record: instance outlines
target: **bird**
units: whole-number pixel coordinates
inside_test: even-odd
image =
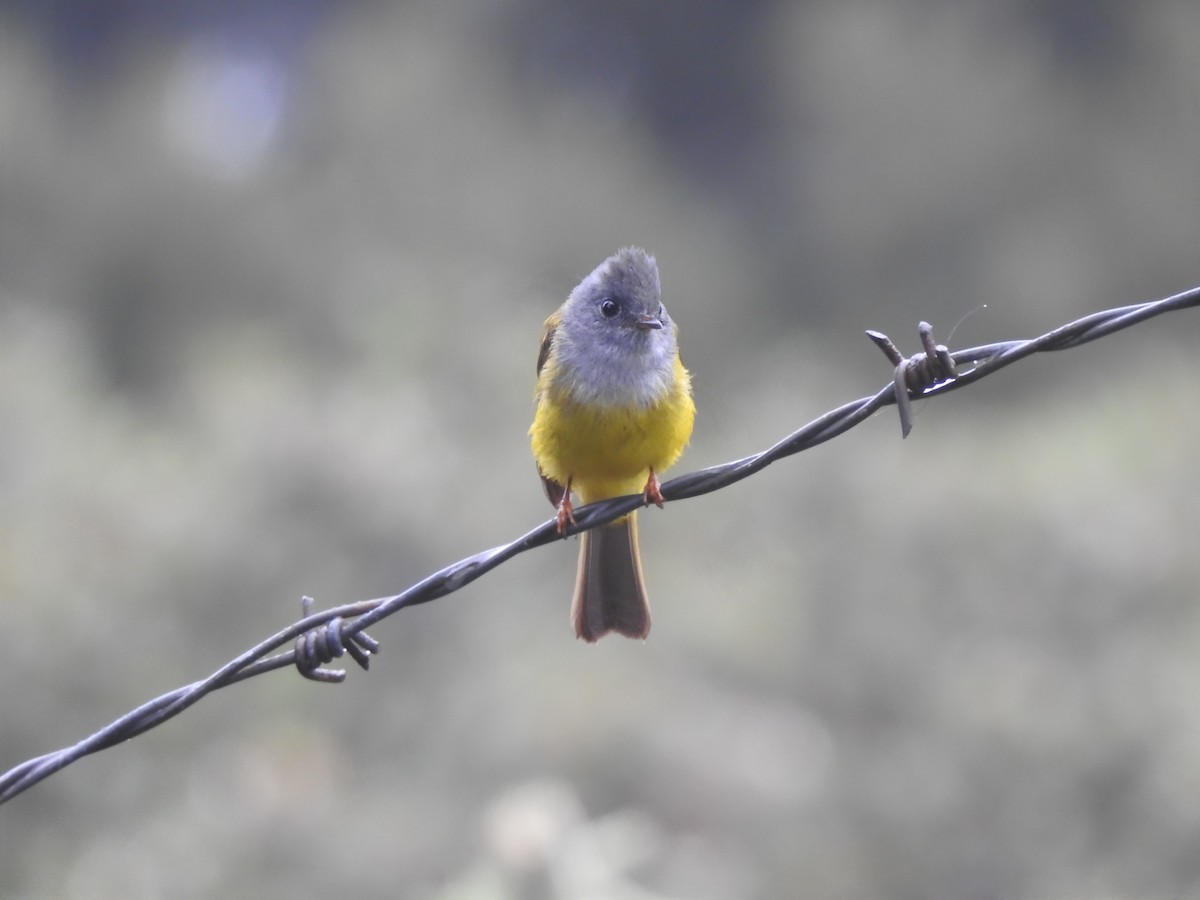
[[[557,510],[555,527],[563,534],[574,521],[572,492],[581,504],[640,492],[646,504],[664,505],[658,477],[679,458],[691,437],[695,415],[690,374],[680,359],[677,327],[662,302],[659,272],[655,258],[638,246],[621,248],[585,277],[546,321],[537,362],[534,419],[529,431],[533,455],[548,499]],[[636,639],[646,639],[651,622],[641,562],[635,511],[612,523],[583,532],[570,617],[577,637],[591,644],[611,631]]]

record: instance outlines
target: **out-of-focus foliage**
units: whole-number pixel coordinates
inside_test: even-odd
[[[656,254],[701,408],[687,469],[747,454],[890,376],[861,329],[882,328],[912,350],[918,318],[948,328],[980,304],[953,344],[1028,336],[1093,309],[1167,295],[1200,279],[1200,7],[1190,4],[548,2],[278,3],[11,3],[0,9],[0,612],[0,769],[76,740],[149,697],[199,677],[296,616],[301,592],[332,604],[395,592],[438,566],[516,535],[549,515],[525,443],[539,325],[581,275],[622,244],[640,243]],[[922,410],[908,442],[888,417],[712,496],[644,514],[642,533],[656,628],[648,642],[575,643],[566,621],[576,545],[524,555],[454,597],[404,612],[373,630],[385,647],[370,673],[330,689],[282,672],[220,693],[161,729],[71,767],[0,810],[0,897],[11,898],[366,897],[1171,897],[1200,895],[1200,585],[1196,317],[1185,313],[1053,358],[1037,359]]]

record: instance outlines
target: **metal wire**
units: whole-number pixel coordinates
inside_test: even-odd
[[[80,758],[131,739],[183,712],[212,691],[278,668],[295,665],[305,677],[324,682],[341,682],[346,673],[320,667],[346,651],[365,669],[380,646],[365,634],[364,629],[403,608],[436,600],[458,590],[518,554],[562,539],[552,518],[509,543],[475,554],[433,573],[395,596],[355,602],[313,614],[311,598],[302,598],[303,619],[257,644],[203,679],[153,699],[76,744],[26,761],[0,776],[0,805]],[[759,471],[774,462],[837,437],[890,404],[899,404],[904,435],[912,427],[908,406],[913,397],[934,397],[966,386],[1032,354],[1073,348],[1168,312],[1200,305],[1200,286],[1164,299],[1093,313],[1034,339],[995,343],[953,352],[933,342],[931,327],[922,322],[919,329],[924,350],[905,359],[887,337],[877,332],[867,332],[895,365],[894,380],[874,394],[833,409],[758,454],[671,479],[660,486],[665,501],[683,500],[724,488]],[[612,521],[645,504],[642,495],[630,495],[579,507],[566,535],[575,534]],[[273,656],[269,655],[294,640],[294,648]]]

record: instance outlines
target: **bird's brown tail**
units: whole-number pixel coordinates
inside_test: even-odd
[[[612,630],[631,638],[646,639],[650,628],[650,613],[642,574],[635,512],[613,524],[582,533],[578,572],[571,615],[577,637],[593,642]]]

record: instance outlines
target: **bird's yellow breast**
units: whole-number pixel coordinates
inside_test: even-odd
[[[644,406],[582,404],[572,398],[569,389],[554,385],[553,366],[548,364],[539,380],[538,403],[530,433],[534,457],[543,474],[564,486],[570,480],[582,503],[642,491],[650,468],[660,473],[676,461],[690,438],[695,412],[688,373],[676,355],[672,383],[660,400]]]

